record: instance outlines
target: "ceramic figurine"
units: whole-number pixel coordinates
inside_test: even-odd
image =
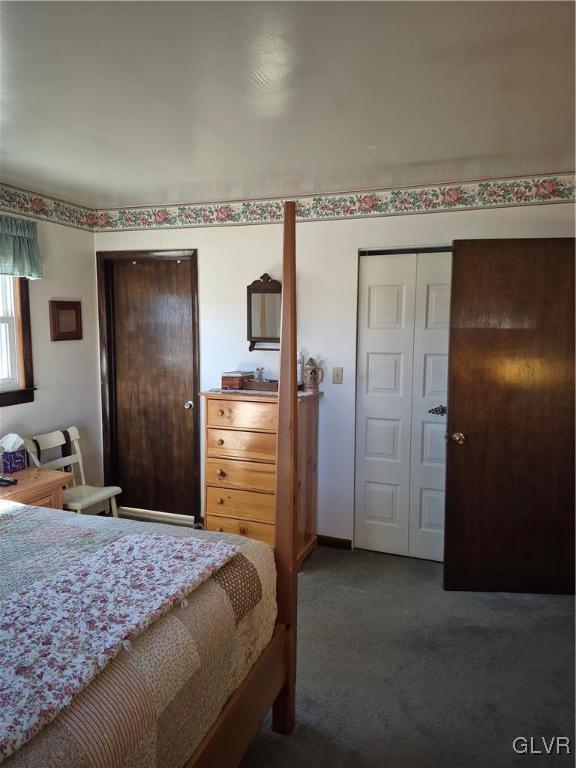
[[[319,384],[323,381],[324,375],[323,370],[313,358],[309,358],[304,367],[303,380],[304,386],[304,390],[308,392],[317,393],[319,390]]]

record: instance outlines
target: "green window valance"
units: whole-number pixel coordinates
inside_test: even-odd
[[[36,279],[43,277],[42,263],[37,241],[37,225],[34,221],[6,216],[0,216],[0,274]]]

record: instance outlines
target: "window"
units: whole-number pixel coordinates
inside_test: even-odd
[[[31,401],[34,399],[28,291],[28,279],[0,275],[0,406],[12,405]]]
[[[2,275],[0,279],[0,388],[3,392],[8,389],[15,389],[19,387],[18,370],[18,348],[16,332],[16,325],[14,280],[8,276]]]

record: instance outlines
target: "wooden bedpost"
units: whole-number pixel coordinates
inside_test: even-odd
[[[297,528],[296,511],[297,489],[297,380],[296,263],[295,240],[296,204],[291,201],[284,204],[284,231],[279,389],[278,394],[277,468],[276,491],[276,545],[278,622],[286,626],[286,683],[273,705],[273,730],[287,734],[293,730],[295,723],[296,643],[297,615]]]

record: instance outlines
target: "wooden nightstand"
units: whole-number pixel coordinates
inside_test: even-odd
[[[73,474],[69,472],[28,468],[9,476],[17,478],[18,484],[9,486],[0,486],[0,500],[12,501],[30,505],[58,509],[63,509],[63,486],[69,485],[73,480]]]

